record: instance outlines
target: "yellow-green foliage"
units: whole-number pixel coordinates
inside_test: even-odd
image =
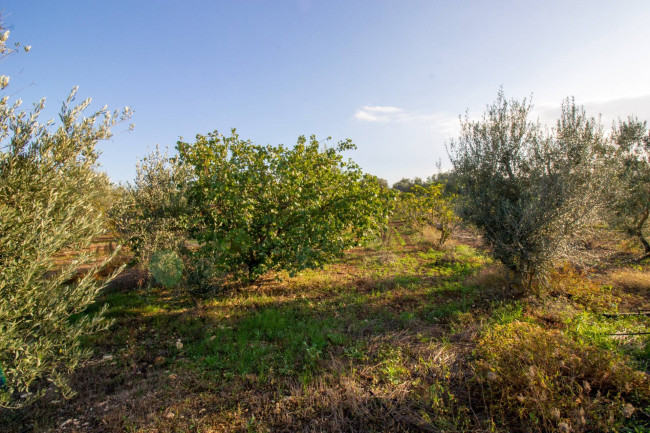
[[[565,266],[551,272],[548,279],[548,285],[553,295],[566,296],[574,306],[594,311],[615,311],[621,299],[613,290],[611,286],[605,286],[596,281],[589,279],[585,274],[580,272],[569,266]]]
[[[477,358],[474,365],[486,408],[493,421],[517,431],[542,432],[564,432],[611,431],[650,402],[650,382],[646,374],[632,369],[624,364],[620,357],[608,351],[576,341],[556,330],[546,330],[535,324],[516,321],[503,325],[497,325],[487,331],[479,340],[475,354]]]
[[[441,247],[451,235],[459,220],[453,209],[453,203],[456,198],[456,195],[448,196],[443,195],[443,185],[433,183],[426,186],[416,185],[411,189],[411,192],[404,192],[400,194],[399,211],[404,219],[410,224],[414,226],[433,226],[439,231],[440,235],[438,242]]]

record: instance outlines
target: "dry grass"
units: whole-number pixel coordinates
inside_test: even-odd
[[[650,291],[650,273],[640,270],[623,269],[611,273],[610,276],[612,284],[625,290],[636,292],[645,292]]]
[[[627,366],[622,358],[608,351],[574,340],[557,330],[546,330],[535,324],[516,321],[505,325],[499,325],[484,334],[478,342],[476,367],[480,385],[487,409],[496,423],[514,431],[531,432],[606,432],[621,429],[625,419],[631,417],[638,408],[642,409],[650,403],[650,380],[647,375]]]
[[[624,300],[624,294],[609,285],[603,284],[600,279],[591,278],[590,272],[583,270],[578,270],[566,264],[565,266],[556,270],[549,276],[548,283],[548,290],[551,296],[565,298],[568,302],[577,307],[587,309],[593,311],[616,311],[619,304]]]
[[[614,271],[608,275],[608,283],[623,294],[625,298],[620,307],[621,311],[636,311],[650,308],[650,272],[639,266],[635,266],[634,268],[620,269]]]

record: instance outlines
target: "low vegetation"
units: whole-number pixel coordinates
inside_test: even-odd
[[[515,321],[502,325],[496,325],[483,334],[478,341],[475,354],[478,359],[476,366],[480,391],[485,396],[486,408],[496,425],[504,427],[519,425],[522,431],[606,431],[623,427],[625,419],[631,417],[639,404],[643,407],[650,401],[650,383],[647,375],[626,365],[621,357],[612,352],[573,338],[555,329],[547,330],[535,323]]]
[[[647,375],[648,343],[647,335],[614,336],[609,334],[645,332],[650,322],[646,315],[603,317],[646,301],[622,281],[640,280],[648,271],[617,263],[595,280],[569,266],[551,277],[547,293],[523,297],[507,287],[507,272],[483,250],[458,241],[479,240],[461,229],[441,250],[437,248],[438,233],[424,234],[396,220],[391,245],[376,243],[350,250],[336,262],[291,278],[286,271],[271,273],[258,283],[208,297],[199,305],[183,291],[140,280],[141,271],[134,267],[117,279],[86,314],[91,315],[107,304],[107,317],[115,322],[111,329],[82,340],[85,348],[93,348],[96,354],[72,376],[72,386],[80,392],[67,402],[48,395],[27,410],[2,414],[11,431],[27,425],[37,431],[301,431],[612,431],[645,431],[650,400]]]

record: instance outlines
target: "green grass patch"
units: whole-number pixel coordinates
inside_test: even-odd
[[[650,371],[650,335],[624,335],[618,336],[610,334],[630,334],[646,332],[650,329],[650,318],[645,316],[622,316],[614,318],[608,318],[601,315],[588,312],[582,312],[574,317],[568,325],[568,332],[577,339],[600,347],[605,349],[627,355],[631,358],[638,368],[646,371]]]
[[[489,320],[489,325],[505,325],[517,321],[524,321],[524,307],[523,303],[519,301],[513,302],[495,302],[492,306],[492,311]]]
[[[209,331],[205,338],[187,346],[186,351],[199,368],[209,371],[221,372],[225,374],[257,374],[263,378],[272,373],[288,375],[315,369],[328,345],[342,345],[346,340],[344,334],[338,331],[336,324],[332,318],[319,318],[308,314],[308,310],[294,308],[270,307],[246,317],[234,324],[218,326]]]
[[[481,255],[474,249],[468,246],[460,245],[451,250],[443,251],[431,249],[428,251],[417,254],[422,261],[423,273],[429,276],[434,276],[443,277],[454,280],[464,279],[488,263],[488,259]]]
[[[447,323],[452,321],[460,315],[469,311],[474,305],[478,295],[476,286],[466,286],[458,282],[445,281],[441,286],[430,289],[431,303],[424,308],[420,315],[424,320],[434,323]]]

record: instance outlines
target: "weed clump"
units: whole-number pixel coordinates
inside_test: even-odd
[[[589,278],[582,272],[578,271],[569,266],[565,266],[551,273],[548,280],[551,295],[555,297],[561,296],[567,298],[573,306],[578,308],[596,312],[605,311],[616,311],[622,299],[610,286],[603,285]]]
[[[479,392],[492,422],[509,426],[516,431],[557,432],[610,431],[632,421],[639,409],[650,404],[650,381],[646,374],[626,366],[620,356],[594,346],[579,342],[556,330],[546,330],[535,324],[515,321],[504,325],[496,325],[490,329],[479,339],[474,364]]]

